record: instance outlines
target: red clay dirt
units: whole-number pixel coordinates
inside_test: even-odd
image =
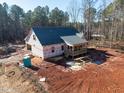
[[[108,58],[106,62],[100,65],[97,65],[92,63],[90,64],[86,64],[86,65],[83,70],[77,71],[71,71],[65,72],[67,71],[63,71],[60,69],[58,69],[58,66],[52,63],[47,63],[47,61],[43,67],[42,65],[40,69],[38,72],[39,76],[42,76],[47,78],[46,84],[47,82],[48,86],[48,91],[51,93],[124,93],[124,54],[119,53],[114,50],[110,49],[105,49],[99,49],[101,50],[106,50],[108,54],[109,53],[113,55],[114,56],[110,56],[110,58]],[[44,65],[44,62],[43,63]]]

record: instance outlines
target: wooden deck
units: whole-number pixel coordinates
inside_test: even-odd
[[[66,56],[73,56],[73,57],[78,55],[83,54],[87,52],[87,49],[86,48],[82,48],[84,49],[74,51],[70,50],[66,50],[65,52]]]

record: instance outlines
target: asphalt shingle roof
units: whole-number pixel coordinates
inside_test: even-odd
[[[32,28],[34,32],[38,38],[41,44],[44,45],[48,45],[61,43],[65,42],[61,39],[61,36],[64,36],[77,35],[75,34],[79,32],[77,30],[73,28],[59,27],[34,27]]]
[[[81,39],[79,36],[73,35],[71,36],[66,36],[60,37],[65,41],[63,42],[67,42],[65,43],[71,46],[78,44],[86,43],[87,41],[85,39]]]

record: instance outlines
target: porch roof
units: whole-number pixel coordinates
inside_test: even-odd
[[[79,44],[86,43],[87,42],[86,39],[82,39],[76,35],[73,35],[69,36],[63,36],[61,37],[66,44],[70,46],[78,45]]]

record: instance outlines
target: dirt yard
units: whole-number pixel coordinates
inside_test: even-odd
[[[13,64],[7,64],[5,65],[3,66],[5,67],[0,67],[2,69],[3,73],[1,73],[0,78],[0,93],[47,93],[42,89],[44,88],[37,86],[40,85],[36,83],[36,81],[37,77],[31,75],[34,75],[30,73],[28,73],[24,70],[22,70],[22,69],[17,66],[19,65]]]
[[[46,77],[47,79],[46,84],[47,82],[48,87],[48,91],[51,93],[124,93],[124,58],[124,54],[117,52],[116,51],[111,49],[103,48],[104,49],[99,49],[97,50],[102,50],[109,54],[109,56],[103,64],[99,65],[92,63],[86,65],[83,70],[77,71],[67,71],[62,68],[63,67],[50,63],[46,63],[48,62],[41,64],[44,66],[40,66],[40,68],[39,73],[38,71],[39,76]]]
[[[32,62],[33,66],[31,69],[21,70],[17,67],[13,65],[11,66],[8,65],[5,70],[5,71],[4,75],[2,72],[3,70],[0,65],[0,93],[46,93],[43,91],[44,89],[49,93],[124,93],[124,54],[119,52],[119,51],[113,49],[103,48],[100,48],[96,49],[96,50],[104,52],[106,54],[106,58],[102,64],[91,63],[87,63],[81,70],[77,71],[73,71],[68,68],[65,65],[64,67],[60,60],[60,62],[56,64],[54,63],[43,61],[39,58],[36,57],[32,58]],[[25,53],[24,51],[18,52],[15,56],[11,56],[14,58],[12,59],[15,62],[19,61]],[[99,54],[97,54],[98,53],[93,51],[88,55],[94,55],[90,58],[99,59]],[[36,81],[39,82],[40,78],[41,78],[44,77],[46,78],[46,82],[40,82],[41,87],[38,82],[37,84]],[[24,73],[30,74],[27,76],[26,77]],[[15,58],[17,55],[19,59],[17,59]],[[8,60],[8,58],[6,59],[2,59],[4,60]],[[11,62],[10,63],[11,60],[9,60],[10,64]],[[97,58],[96,55],[98,56]],[[42,88],[43,85],[43,90]]]
[[[0,63],[16,63],[23,59],[23,57],[25,54],[29,54],[30,52],[31,51],[27,51],[24,47],[24,45],[13,45],[10,47],[14,47],[15,51],[13,52],[8,53],[0,54]],[[9,50],[11,50],[10,48]],[[3,47],[4,49],[4,46]]]
[[[18,64],[17,66],[17,63],[22,61],[24,55],[26,54],[30,54],[30,52],[26,50],[23,46],[18,45],[18,47],[16,47],[16,51],[11,53],[0,55],[0,93],[45,93],[41,86],[36,82],[37,78],[32,72],[28,73],[28,69],[26,70],[25,68],[21,69],[20,68]]]

